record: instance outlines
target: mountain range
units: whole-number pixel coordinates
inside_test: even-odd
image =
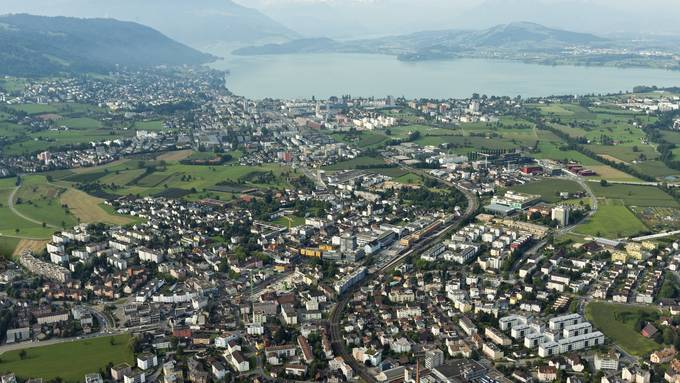
[[[114,68],[118,65],[128,67],[145,67],[165,65],[203,64],[215,60],[213,56],[203,53],[173,40],[153,29],[139,24],[108,19],[84,19],[64,17],[49,17],[18,14],[0,16],[0,73],[4,75],[29,76],[36,75],[48,75],[66,72],[105,72]]]
[[[395,55],[403,59],[454,57],[461,52],[472,52],[485,50],[535,52],[560,51],[571,46],[594,46],[608,42],[608,40],[591,34],[573,32],[550,28],[538,24],[526,22],[518,22],[493,27],[483,30],[449,30],[418,32],[412,34],[371,39],[355,40],[341,42],[326,38],[318,39],[301,39],[279,44],[269,44],[238,49],[233,53],[241,55],[332,52],[355,53],[377,53]]]
[[[3,0],[1,10],[5,12],[24,13],[49,16],[66,16],[86,18],[113,18],[119,20],[130,21],[149,26],[180,42],[202,49],[220,44],[235,45],[288,40],[301,37],[297,33],[275,21],[257,10],[237,4],[230,0],[55,0]]]

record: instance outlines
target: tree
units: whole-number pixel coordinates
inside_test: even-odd
[[[663,343],[666,344],[673,344],[673,343],[675,336],[675,335],[672,329],[667,327],[663,331]]]

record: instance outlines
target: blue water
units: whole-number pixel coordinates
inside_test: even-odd
[[[402,62],[391,56],[360,54],[302,54],[294,55],[251,56],[247,57],[230,56],[212,65],[217,68],[231,70],[226,84],[234,93],[257,99],[268,97],[279,98],[324,98],[346,94],[357,96],[404,96],[408,98],[460,98],[469,96],[473,93],[502,96],[542,96],[571,94],[610,93],[630,90],[637,85],[680,86],[680,72],[655,69],[566,66],[548,66],[501,60],[467,59],[444,61]]]

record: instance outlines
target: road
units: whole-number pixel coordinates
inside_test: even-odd
[[[405,170],[424,175],[438,180],[444,184],[455,188],[465,195],[468,205],[463,215],[453,223],[447,226],[436,234],[422,240],[410,249],[389,262],[375,272],[368,275],[362,281],[358,283],[342,296],[332,310],[329,318],[330,330],[330,338],[334,353],[342,357],[351,366],[355,373],[365,381],[370,382],[376,382],[376,379],[368,371],[366,366],[354,359],[343,341],[340,325],[340,320],[344,317],[344,313],[347,308],[349,301],[356,291],[381,275],[395,267],[402,262],[405,258],[414,253],[422,250],[439,242],[450,235],[451,231],[456,229],[469,218],[479,210],[479,200],[476,194],[458,185],[439,178],[432,175],[419,169],[415,169],[405,166],[401,166]]]

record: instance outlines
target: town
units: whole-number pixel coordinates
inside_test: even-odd
[[[25,80],[22,90],[0,90],[0,176],[0,240],[5,257],[0,265],[0,369],[2,383],[48,381],[195,382],[232,381],[500,382],[639,383],[680,381],[680,274],[680,198],[675,143],[680,141],[680,95],[661,89],[588,97],[515,98],[474,95],[467,99],[421,100],[338,97],[303,100],[251,100],[228,92],[220,71],[159,68],[143,72],[118,72],[108,76]],[[45,366],[72,358],[55,376]]]

